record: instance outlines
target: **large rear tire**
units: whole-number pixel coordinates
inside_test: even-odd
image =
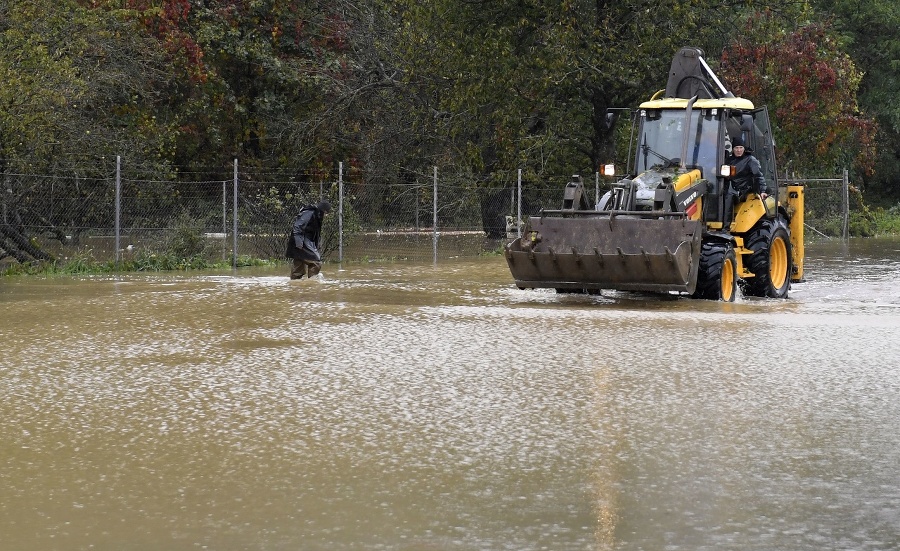
[[[780,217],[775,220],[764,220],[746,237],[745,245],[754,252],[747,261],[747,269],[755,275],[745,279],[744,293],[751,296],[778,298],[787,298],[790,287],[792,268],[792,255],[789,231],[785,221]]]
[[[723,242],[705,242],[702,246],[697,285],[692,297],[701,299],[720,300],[727,302],[734,302],[738,290],[737,283],[736,260],[735,253],[731,244]]]

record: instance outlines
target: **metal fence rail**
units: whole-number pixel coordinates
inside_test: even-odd
[[[20,228],[38,247],[63,260],[80,254],[101,261],[120,261],[140,253],[169,251],[178,254],[202,254],[211,259],[237,262],[239,255],[267,259],[283,259],[287,233],[295,214],[304,205],[327,199],[334,205],[334,215],[326,218],[322,248],[328,261],[390,260],[395,259],[427,260],[478,255],[497,250],[522,227],[515,223],[545,207],[561,204],[564,185],[522,181],[521,170],[498,183],[476,182],[472,176],[432,167],[427,171],[408,171],[404,177],[383,181],[339,165],[333,174],[305,174],[244,170],[236,163],[229,179],[167,180],[130,179],[117,162],[116,172],[102,178],[24,174],[3,174],[6,191],[2,196],[2,223]],[[849,213],[847,173],[841,179],[789,179],[806,186],[806,224],[818,235],[847,236]],[[603,193],[604,183],[596,175],[584,179],[590,198]]]

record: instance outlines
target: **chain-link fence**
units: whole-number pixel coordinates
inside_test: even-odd
[[[850,187],[847,172],[846,170],[841,177],[812,179],[796,178],[785,179],[781,184],[798,184],[804,186],[805,203],[804,216],[806,228],[813,236],[822,237],[841,237],[845,239],[849,236],[850,204]]]
[[[366,179],[364,174],[351,170],[345,172],[340,168],[332,180],[301,184],[277,178],[258,179],[254,175],[238,183],[239,250],[247,254],[265,258],[283,258],[287,232],[294,216],[303,205],[325,199],[332,203],[334,211],[325,221],[321,247],[327,259],[341,261],[407,259],[420,260],[479,255],[499,248],[506,235],[506,219],[512,213],[510,198],[515,187],[478,184],[471,178],[433,168],[430,174],[407,171],[402,179],[385,182]]]
[[[139,254],[170,254],[177,257],[201,255],[212,260],[235,261],[240,255],[265,259],[283,259],[287,235],[293,218],[302,206],[327,198],[334,207],[333,215],[325,219],[322,248],[328,261],[411,259],[426,260],[478,255],[497,250],[518,231],[517,220],[539,212],[542,207],[559,208],[568,176],[539,181],[523,181],[521,171],[488,182],[479,181],[471,175],[439,170],[407,171],[385,183],[341,164],[333,174],[270,172],[239,169],[238,165],[228,179],[137,180],[117,171],[101,178],[4,173],[0,222],[0,258],[69,258],[79,255],[102,261],[127,260]],[[814,234],[839,236],[846,231],[848,208],[846,179],[793,180],[806,186],[806,222]],[[604,192],[606,184],[596,174],[584,182],[591,201]]]
[[[0,197],[0,258],[27,260],[87,256],[96,261],[128,260],[139,254],[169,254],[183,258],[200,254],[213,260],[235,260],[241,255],[265,259],[284,259],[287,234],[296,213],[305,205],[327,199],[335,206],[323,229],[322,249],[328,261],[407,259],[433,259],[476,255],[499,249],[506,236],[507,219],[514,214],[516,182],[487,185],[467,176],[435,169],[420,174],[409,170],[400,181],[380,182],[355,171],[338,169],[334,174],[247,170],[237,167],[227,180],[191,179],[183,174],[180,180],[129,179],[127,172],[114,172],[103,178],[3,173],[4,191]]]

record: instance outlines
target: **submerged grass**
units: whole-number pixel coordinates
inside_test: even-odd
[[[875,237],[896,236],[900,235],[900,204],[889,208],[873,207],[872,208],[865,206],[851,210],[849,220],[849,233],[851,237]],[[837,216],[815,223],[816,230],[829,237],[841,237],[843,220]]]
[[[0,276],[23,275],[65,275],[140,272],[155,272],[232,269],[232,261],[212,261],[200,254],[185,257],[170,253],[161,253],[146,251],[135,253],[133,257],[121,260],[120,262],[96,260],[90,250],[78,252],[68,257],[45,262],[38,262],[22,264],[11,264],[0,269]],[[236,260],[236,267],[265,266],[278,264],[278,261],[254,258],[246,255],[240,255]]]

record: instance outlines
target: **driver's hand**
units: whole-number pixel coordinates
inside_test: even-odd
[[[759,195],[761,200],[764,201],[768,197],[767,193],[764,193],[764,192]]]

